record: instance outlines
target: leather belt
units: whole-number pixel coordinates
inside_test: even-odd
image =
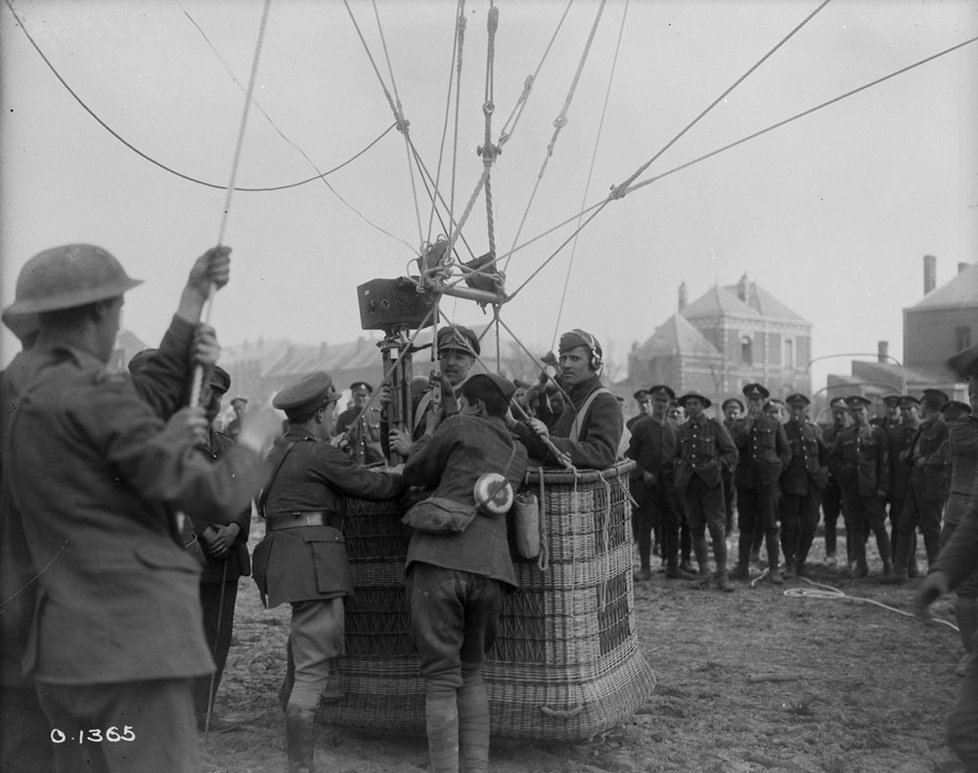
[[[340,529],[342,519],[339,514],[326,511],[292,511],[283,513],[267,514],[267,531],[276,531],[280,530],[305,527],[324,526]]]

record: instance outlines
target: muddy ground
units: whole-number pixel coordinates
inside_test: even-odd
[[[622,725],[585,743],[572,744],[493,739],[490,766],[492,773],[556,773],[665,771],[726,772],[825,771],[829,773],[918,773],[959,770],[943,739],[943,722],[961,680],[953,671],[962,651],[957,632],[940,625],[928,627],[917,620],[855,599],[871,599],[906,612],[919,580],[898,587],[878,582],[879,562],[875,561],[870,578],[856,581],[816,564],[810,579],[839,589],[851,599],[791,595],[814,587],[796,578],[779,587],[738,583],[735,594],[723,594],[682,581],[666,581],[661,573],[635,587],[635,606],[642,650],[657,675],[657,688],[637,713]],[[218,701],[218,711],[246,716],[241,729],[203,738],[204,771],[241,773],[285,770],[284,727],[276,696],[285,668],[283,649],[287,634],[288,606],[264,611],[252,581],[241,580],[233,644]],[[425,739],[323,726],[317,740],[316,769],[322,773],[411,773],[428,769]],[[953,620],[947,598],[934,606],[937,615]],[[820,538],[812,552],[817,563],[823,556]]]

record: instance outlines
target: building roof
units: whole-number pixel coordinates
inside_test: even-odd
[[[698,299],[685,307],[681,313],[685,318],[690,319],[712,317],[726,317],[730,316],[756,318],[760,316],[759,312],[739,299],[736,292],[736,285],[731,288],[714,286]]]
[[[942,286],[931,291],[919,302],[907,310],[922,310],[944,308],[961,308],[978,307],[978,263],[974,263],[958,272],[956,276]]]
[[[652,336],[635,351],[634,356],[641,358],[650,358],[660,356],[673,356],[719,358],[722,356],[715,346],[708,340],[681,314],[674,314],[655,330]]]

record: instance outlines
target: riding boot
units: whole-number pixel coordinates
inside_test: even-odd
[[[429,769],[433,773],[459,773],[459,717],[456,688],[426,684],[425,711],[426,730],[431,764]]]
[[[484,773],[488,770],[490,717],[487,691],[480,672],[469,674],[463,674],[463,684],[459,691],[458,698],[459,742],[461,753],[463,773]]]
[[[765,533],[765,539],[769,568],[769,579],[772,584],[779,585],[784,583],[783,578],[779,569],[779,538],[777,530],[772,530]]]
[[[314,750],[315,710],[292,705],[287,707],[286,718],[286,738],[288,761],[288,773],[314,773]]]
[[[286,643],[287,665],[285,674],[281,685],[278,692],[278,696],[279,704],[283,714],[287,713],[289,699],[294,684],[295,672],[294,660],[291,648],[291,640],[287,638]]]

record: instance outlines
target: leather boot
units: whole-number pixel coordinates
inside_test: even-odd
[[[779,570],[779,543],[777,530],[765,533],[765,539],[767,551],[769,567],[769,579],[772,584],[779,585],[783,584],[784,580]]]
[[[286,714],[286,737],[289,773],[314,773],[314,746],[315,710],[302,708],[294,705],[289,705]]]
[[[880,529],[876,536],[878,551],[882,561],[883,567],[883,576],[889,577],[894,574],[893,565],[890,560],[891,548],[889,537],[884,527]]]
[[[280,687],[278,693],[279,704],[283,714],[287,713],[289,699],[294,683],[295,670],[293,657],[290,644],[290,639],[287,639],[286,644],[287,666],[282,685]]]

